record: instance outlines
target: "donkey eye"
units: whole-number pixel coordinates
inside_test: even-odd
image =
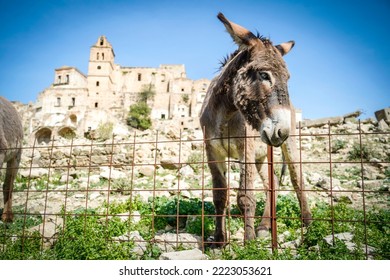
[[[266,72],[259,72],[260,79],[263,80],[269,81],[271,80],[270,75]]]

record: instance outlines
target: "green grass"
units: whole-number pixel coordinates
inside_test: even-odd
[[[162,252],[152,241],[157,232],[165,231],[169,227],[176,231],[192,233],[207,239],[214,231],[213,215],[214,207],[212,203],[193,198],[171,197],[156,197],[144,203],[136,196],[132,201],[129,200],[123,203],[106,203],[96,209],[83,209],[63,214],[64,226],[60,227],[54,243],[51,247],[43,246],[43,240],[38,232],[29,232],[28,229],[42,222],[41,216],[30,216],[26,219],[20,214],[12,224],[0,224],[0,259],[99,259],[103,260],[120,259],[157,259]],[[324,203],[318,203],[312,209],[314,221],[303,234],[303,241],[298,248],[271,251],[270,239],[247,242],[244,247],[240,241],[233,242],[222,251],[218,258],[227,259],[296,259],[300,260],[311,259],[365,259],[364,243],[375,248],[374,259],[390,259],[390,211],[386,209],[369,209],[364,216],[363,211],[354,209],[349,205],[342,203],[336,203],[332,206]],[[277,222],[279,234],[287,231],[292,234],[283,242],[298,239],[301,235],[301,223],[298,203],[293,195],[279,196],[277,211],[278,218]],[[134,242],[116,242],[114,238],[132,231],[138,231],[148,243],[143,257],[133,253]],[[344,243],[337,239],[331,245],[324,241],[325,236],[349,231],[353,236],[352,242],[357,245],[351,252]],[[233,235],[243,224],[242,219],[235,216],[239,214],[237,207],[233,206],[229,211],[232,215],[227,222],[227,227]],[[131,220],[121,220],[118,214],[135,212],[140,212],[140,221],[136,223]],[[259,199],[257,206],[256,215],[261,215],[264,205],[264,199]],[[205,249],[211,258],[215,258],[213,250]],[[182,220],[177,218],[177,214],[182,215]]]

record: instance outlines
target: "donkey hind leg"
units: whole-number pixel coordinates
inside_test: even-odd
[[[3,212],[1,217],[2,221],[7,222],[12,222],[14,217],[13,218],[12,205],[12,197],[13,187],[20,161],[20,156],[18,153],[18,155],[7,162],[7,167],[3,186],[4,206]]]
[[[227,194],[226,171],[226,167],[224,162],[210,162],[209,167],[212,175],[213,191],[213,201],[215,208],[215,215],[216,213],[215,221],[215,225],[214,242],[213,247],[223,247],[226,243],[226,233],[225,218],[227,203]]]
[[[301,172],[299,162],[299,158],[295,140],[295,139],[290,137],[281,145],[283,155],[288,165],[290,176],[291,181],[297,196],[299,203],[301,211],[301,215],[304,225],[307,226],[312,222],[312,215],[310,209],[308,205],[307,198],[305,191],[304,182],[301,177]]]
[[[245,240],[252,240],[256,238],[254,227],[254,220],[256,205],[256,200],[254,195],[254,191],[253,184],[255,172],[255,167],[254,163],[241,163],[240,173],[240,187],[237,196],[237,200],[238,206],[241,212],[244,216],[244,230],[245,234],[244,236]]]
[[[263,159],[263,161],[259,162],[256,163],[257,171],[258,171],[263,183],[265,195],[266,195],[266,200],[262,217],[261,221],[259,225],[256,229],[256,232],[258,237],[263,236],[267,234],[271,228],[271,194],[270,190],[269,185],[268,171],[267,164],[265,164]],[[276,191],[279,187],[279,182],[277,177],[274,173],[274,188]],[[275,201],[276,203],[277,193],[275,193]]]

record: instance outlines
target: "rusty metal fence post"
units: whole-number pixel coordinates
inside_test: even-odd
[[[271,200],[270,206],[271,208],[271,212],[270,210],[271,216],[270,218],[271,222],[271,228],[272,248],[273,253],[277,248],[277,231],[276,210],[276,192],[274,178],[274,164],[273,151],[273,147],[271,146],[267,146],[268,171],[269,189]]]

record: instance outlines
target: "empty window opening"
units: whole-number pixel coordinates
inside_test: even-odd
[[[59,107],[61,106],[61,99],[62,98],[58,97],[57,98],[56,106]]]
[[[66,83],[69,83],[69,75],[66,75]]]
[[[57,78],[57,83],[60,84],[61,82],[61,76],[60,74]]]
[[[95,103],[95,108],[98,108],[98,102]]]
[[[100,83],[99,81],[96,81],[96,85],[97,87],[101,84]]]
[[[142,74],[139,73],[138,76],[137,80],[138,78],[138,81],[140,81],[142,80]]]
[[[100,64],[98,67],[97,65],[97,69],[100,70],[101,68]]]
[[[97,52],[96,59],[99,60],[100,56],[99,52]]]
[[[35,135],[36,139],[37,139],[37,143],[41,144],[43,142],[47,144],[50,142],[52,134],[52,131],[50,129],[46,128],[41,128],[43,129],[38,130]]]
[[[75,138],[76,134],[73,129],[72,129],[68,127],[66,127],[62,128],[62,129],[58,131],[58,134],[62,137],[67,139],[71,139]]]
[[[102,60],[104,60],[104,53],[102,53]]]
[[[72,105],[70,106],[75,106],[75,97],[72,97],[72,104],[71,102]]]

